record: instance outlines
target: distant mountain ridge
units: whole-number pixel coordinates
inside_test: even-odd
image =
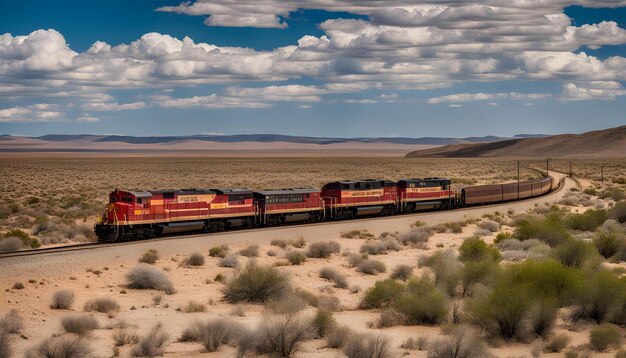
[[[619,127],[578,134],[566,134],[543,137],[530,137],[486,143],[462,143],[452,144],[440,147],[414,151],[407,154],[406,157],[423,158],[469,158],[473,157],[496,158],[516,157],[539,158],[551,157],[556,158],[622,157],[626,157],[626,126]]]
[[[200,135],[178,136],[138,136],[116,135],[100,135],[80,134],[76,135],[60,134],[51,134],[37,137],[24,137],[26,138],[54,142],[71,142],[75,141],[88,142],[120,142],[132,144],[155,144],[187,141],[192,140],[223,143],[254,142],[266,143],[279,142],[326,145],[352,142],[365,143],[388,143],[410,145],[443,145],[467,143],[482,143],[500,141],[511,139],[510,137],[489,136],[460,138],[442,137],[358,137],[354,138],[294,136],[275,134],[248,134],[226,135]],[[14,137],[9,135],[0,135],[4,140]]]

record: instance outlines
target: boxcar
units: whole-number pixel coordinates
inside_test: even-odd
[[[291,189],[271,190],[257,191],[253,193],[257,217],[257,222],[263,225],[274,225],[288,222],[317,221],[321,219],[324,213],[323,203],[319,189]]]
[[[542,195],[550,191],[552,187],[552,177],[543,177],[525,181],[503,184],[487,185],[483,185],[468,187],[461,189],[461,201],[463,205],[471,205],[495,203],[534,197]]]

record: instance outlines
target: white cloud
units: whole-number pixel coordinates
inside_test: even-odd
[[[174,98],[166,96],[160,96],[156,102],[160,106],[164,108],[173,108],[180,109],[199,108],[213,109],[224,108],[237,108],[258,109],[271,108],[271,104],[249,101],[248,100],[235,97],[224,97],[214,94],[207,96],[197,96],[186,98]]]
[[[567,83],[563,85],[563,90],[561,95],[561,99],[567,101],[596,100],[612,100],[619,96],[626,96],[626,91],[620,83],[612,81],[598,81],[596,82],[590,82],[578,84],[574,83]]]
[[[310,105],[305,105],[307,104],[298,106],[299,109],[310,109],[314,108]]]
[[[82,116],[77,118],[76,119],[77,122],[88,123],[92,123],[99,122],[100,120],[99,118],[86,114]]]
[[[103,102],[95,102],[91,103],[86,103],[81,106],[81,109],[89,111],[113,111],[134,110],[143,109],[148,107],[148,104],[144,102],[138,102],[126,103],[122,104],[115,102]]]
[[[24,107],[15,107],[0,109],[0,122],[8,123],[13,122],[19,123],[20,122],[42,122],[63,121],[64,112],[49,110],[58,107],[55,105],[39,103]]]
[[[525,93],[511,92],[509,93],[462,93],[430,98],[428,101],[429,104],[437,104],[449,102],[458,103],[462,103],[478,101],[484,101],[496,99],[535,99],[533,100],[544,99],[550,97],[550,94],[534,93]]]

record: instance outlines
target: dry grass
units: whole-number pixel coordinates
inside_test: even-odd
[[[66,332],[76,334],[82,336],[87,334],[93,330],[99,328],[99,324],[97,320],[93,317],[89,316],[69,316],[61,318],[61,324],[63,328]]]
[[[61,290],[54,293],[52,298],[52,302],[50,306],[53,309],[69,309],[74,301],[74,295],[73,291],[69,290]]]

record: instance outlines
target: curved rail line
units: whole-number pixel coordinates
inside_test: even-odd
[[[10,252],[0,253],[0,259],[12,257],[30,256],[64,252],[88,250],[115,246],[130,245],[155,241],[174,240],[189,238],[213,236],[222,234],[225,232],[216,232],[212,233],[189,234],[172,236],[165,236],[157,238],[129,241],[106,243],[95,242],[53,247],[47,248],[22,250]],[[393,216],[375,217],[356,219],[304,224],[295,223],[290,225],[284,225],[272,227],[232,230],[228,232],[239,231],[243,232],[254,231],[258,232],[263,231],[274,230],[290,226],[294,226],[311,227],[325,225],[331,225],[336,223],[348,221],[357,223],[359,222],[373,220],[384,220],[399,216],[395,215]],[[558,187],[541,196],[501,203],[460,208],[449,210],[450,211],[467,211],[478,207],[482,208],[497,207],[511,203],[526,202],[539,199],[548,195],[556,194],[564,188],[565,177],[558,181]],[[435,212],[436,211],[423,211],[425,212],[400,214],[406,216],[413,216],[417,218],[423,215]]]

